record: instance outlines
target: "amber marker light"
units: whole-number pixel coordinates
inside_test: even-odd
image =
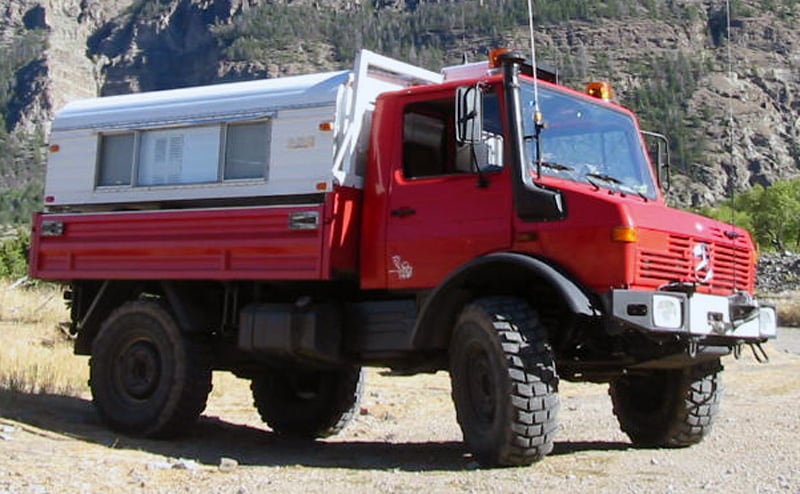
[[[323,192],[327,190],[327,183],[325,182],[318,182],[315,187],[317,191]]]
[[[319,130],[325,132],[329,132],[334,130],[334,123],[329,121],[325,122],[321,122],[319,125]]]
[[[501,66],[500,59],[501,56],[512,51],[510,48],[498,48],[490,51],[489,56],[489,68],[498,68]]]
[[[517,236],[517,240],[521,242],[531,242],[538,241],[538,233],[536,232],[522,232],[524,233],[519,233]]]
[[[51,153],[55,153],[60,151],[60,146],[57,144],[51,144],[48,148]]]
[[[624,226],[615,227],[612,231],[612,240],[616,242],[631,243],[638,242],[639,239],[638,232],[635,227]]]
[[[614,92],[612,87],[610,83],[606,82],[589,82],[586,87],[586,93],[591,96],[595,98],[601,99],[605,101],[611,101],[614,97]]]

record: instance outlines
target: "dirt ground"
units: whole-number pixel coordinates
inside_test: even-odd
[[[464,452],[450,397],[449,380],[445,373],[411,377],[390,377],[370,369],[360,416],[341,434],[328,440],[308,443],[280,439],[263,427],[251,405],[248,383],[226,374],[214,375],[215,390],[193,436],[174,441],[138,440],[114,434],[98,423],[88,395],[79,398],[49,395],[0,394],[0,493],[113,492],[213,492],[241,494],[267,492],[295,493],[414,492],[530,492],[536,490],[624,493],[683,493],[700,492],[800,494],[800,329],[782,330],[777,341],[766,346],[772,362],[759,365],[748,352],[739,360],[725,359],[723,410],[710,437],[702,444],[687,449],[633,449],[612,415],[606,386],[562,383],[561,429],[553,453],[541,462],[525,468],[483,470]],[[75,365],[86,366],[86,360],[75,356]]]

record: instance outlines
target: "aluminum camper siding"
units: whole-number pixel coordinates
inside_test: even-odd
[[[319,193],[322,183],[329,190],[333,181],[332,163],[338,125],[332,130],[320,130],[320,123],[336,121],[337,102],[343,97],[346,85],[351,78],[350,71],[321,74],[100,98],[71,103],[58,113],[53,123],[50,144],[59,150],[49,155],[44,203],[48,207],[68,206],[91,210],[92,205],[140,205],[164,202]],[[269,118],[271,130],[268,161],[269,169],[266,178],[185,185],[129,186],[97,187],[97,172],[100,135],[122,132],[220,125]],[[185,149],[184,166],[192,166],[192,149]]]

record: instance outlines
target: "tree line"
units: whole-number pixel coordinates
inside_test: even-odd
[[[687,103],[697,89],[698,81],[709,72],[710,66],[689,57],[682,51],[658,57],[640,64],[635,72],[640,80],[639,85],[628,91],[623,100],[625,105],[635,110],[643,128],[669,136],[670,142],[672,163],[679,172],[691,176],[697,165],[703,166],[706,160],[704,156],[707,140],[702,130],[704,115],[689,114]]]
[[[453,0],[414,3],[414,9],[403,11],[376,8],[372,2],[362,2],[359,8],[341,10],[316,2],[311,4],[263,3],[229,25],[217,26],[216,35],[231,60],[263,60],[299,43],[324,43],[334,48],[336,59],[344,65],[351,61],[358,50],[365,48],[435,69],[458,60],[444,58],[449,52],[452,57],[460,41],[480,39],[500,47],[511,30],[528,24],[527,0]],[[697,7],[679,7],[676,3],[653,0],[608,0],[604,2],[589,2],[585,0],[540,0],[535,3],[535,23],[550,24],[573,20],[591,21],[601,18],[642,17],[674,17],[697,16]]]

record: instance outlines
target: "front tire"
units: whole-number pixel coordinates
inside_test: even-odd
[[[359,366],[333,370],[295,371],[266,370],[251,381],[251,389],[256,407],[263,421],[278,434],[299,438],[308,439],[329,437],[338,433],[352,420],[359,406],[363,391],[364,373]]]
[[[528,465],[541,459],[552,451],[557,425],[559,402],[557,391],[558,381],[553,354],[547,340],[546,330],[535,313],[524,300],[510,297],[493,297],[478,300],[464,309],[455,327],[450,346],[450,370],[453,396],[458,420],[467,446],[479,463],[487,467]]]
[[[718,359],[688,368],[652,371],[645,375],[629,375],[621,377],[611,383],[609,390],[613,405],[613,409],[622,429],[637,447],[685,447],[699,443],[710,431],[719,409],[722,392],[721,373],[723,368]]]
[[[208,395],[211,389],[211,374],[207,346],[187,339],[180,331],[172,316],[161,304],[151,301],[132,301],[124,304],[112,312],[103,324],[93,344],[90,362],[90,384],[94,404],[101,418],[114,430],[131,435],[150,437],[172,437],[185,432],[196,420],[205,408]]]

